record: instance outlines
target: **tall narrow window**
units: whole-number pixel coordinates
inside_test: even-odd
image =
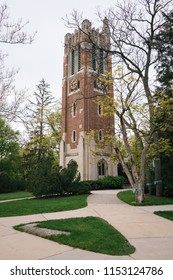
[[[95,72],[96,69],[96,48],[93,44],[92,49],[92,67]]]
[[[72,133],[72,141],[75,142],[76,142],[76,133],[75,129]]]
[[[98,107],[98,115],[102,115],[103,113],[103,109],[102,105],[99,104]]]
[[[76,102],[74,103],[73,104],[72,111],[72,115],[75,116],[76,116],[77,110]]]
[[[72,50],[71,57],[71,74],[73,75],[74,74],[75,60],[75,52],[76,51]]]
[[[98,135],[98,139],[99,141],[103,141],[103,131],[101,130],[99,130]]]
[[[107,174],[107,164],[105,160],[100,160],[98,163],[97,168],[98,166],[98,176],[106,176]]]
[[[78,71],[80,71],[81,65],[81,49],[79,44],[78,49]]]
[[[103,64],[103,51],[104,50],[100,49],[100,56],[99,69],[100,73],[103,73],[104,68],[103,70],[104,67]]]

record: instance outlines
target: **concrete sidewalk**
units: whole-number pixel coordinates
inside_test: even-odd
[[[88,198],[88,206],[82,209],[70,211],[44,214],[40,214],[25,216],[4,218],[0,218],[0,259],[3,260],[22,260],[27,259],[34,260],[38,259],[59,260],[85,260],[98,259],[112,260],[149,259],[157,260],[161,259],[168,260],[173,260],[173,222],[160,217],[153,214],[152,211],[162,210],[173,210],[173,205],[168,206],[144,207],[138,207],[130,206],[120,201],[116,196],[117,191],[113,190],[106,190],[104,191],[94,191]],[[113,226],[123,234],[136,249],[135,253],[129,256],[112,256],[90,252],[63,245],[32,235],[14,230],[13,226],[19,224],[47,220],[75,217],[85,217],[87,216],[95,216],[100,217],[108,221]]]

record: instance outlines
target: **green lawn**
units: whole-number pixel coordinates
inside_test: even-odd
[[[54,235],[47,237],[49,239],[59,243],[82,249],[99,253],[107,254],[112,255],[128,255],[134,253],[135,249],[122,234],[104,220],[96,217],[88,217],[84,218],[75,218],[58,220],[54,220],[39,222],[38,226],[42,228],[46,228],[50,229],[59,230],[72,233],[69,235]],[[21,226],[16,226],[15,229],[23,230]]]
[[[128,204],[135,206],[142,206],[159,205],[166,205],[173,204],[173,198],[159,197],[146,195],[145,197],[145,201],[141,204],[136,203],[135,200],[135,194],[130,190],[126,191],[119,192],[118,195],[117,193],[118,198]]]
[[[153,213],[155,214],[162,217],[170,220],[173,221],[173,211],[157,211]]]
[[[83,195],[79,196],[72,196],[64,197],[50,198],[30,199],[14,201],[0,203],[0,217],[18,216],[35,214],[40,213],[58,212],[63,211],[72,210],[85,207],[87,206],[87,196],[89,195]]]
[[[17,191],[19,192],[7,193],[0,194],[0,201],[4,200],[8,200],[22,198],[32,197],[33,195],[34,194],[24,191]]]

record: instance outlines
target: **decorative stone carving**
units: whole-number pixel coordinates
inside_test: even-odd
[[[77,90],[78,88],[78,83],[77,79],[73,79],[71,83],[71,88],[70,86],[71,91]]]
[[[98,78],[96,81],[96,85],[99,90],[103,90],[104,84],[103,86],[103,82],[101,82]]]

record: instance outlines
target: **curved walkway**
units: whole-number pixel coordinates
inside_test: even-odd
[[[117,191],[113,190],[107,190],[105,191],[93,191],[91,195],[88,198],[88,207],[71,211],[32,215],[26,216],[4,218],[0,218],[0,260],[6,260],[11,259],[16,260],[23,259],[35,259],[74,260],[83,260],[100,259],[111,260],[116,259],[120,260],[141,259],[158,259],[173,260],[173,222],[160,217],[153,214],[151,207],[138,207],[130,206],[120,201],[116,196]],[[85,217],[87,216],[95,216],[100,217],[106,220],[124,235],[136,249],[135,253],[129,256],[112,256],[90,252],[63,245],[32,235],[23,232],[19,232],[13,229],[13,225],[53,219],[58,219],[74,217]],[[173,205],[162,207],[173,211]],[[160,206],[156,209],[161,210],[162,206]]]

